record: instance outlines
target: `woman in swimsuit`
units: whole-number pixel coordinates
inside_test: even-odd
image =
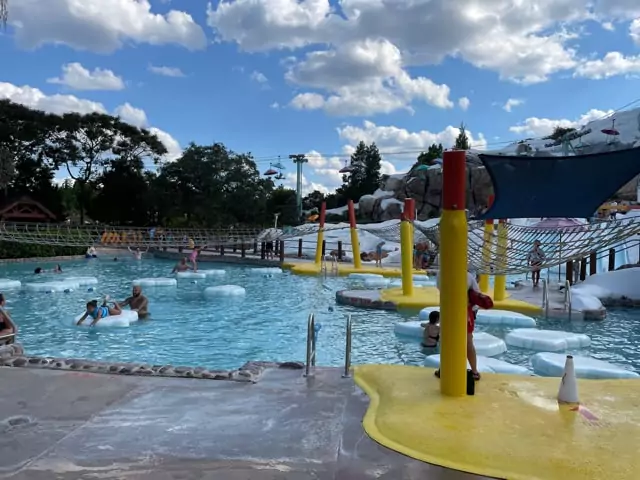
[[[436,348],[438,345],[440,332],[440,328],[439,323],[440,315],[439,311],[432,311],[429,315],[428,323],[422,323],[421,325],[424,329],[423,337],[422,346],[426,348]]]
[[[5,310],[6,300],[4,294],[0,294],[0,344],[5,343],[13,343],[14,336],[9,337],[7,336],[17,333],[17,329],[15,325],[10,317],[9,313]]]
[[[105,297],[102,305],[98,307],[98,302],[95,300],[89,301],[86,305],[86,312],[75,325],[81,325],[87,317],[91,317],[93,321],[90,326],[96,325],[100,319],[110,316],[120,315],[122,312],[117,303],[114,303],[112,308],[106,305],[109,297]]]
[[[538,287],[540,279],[540,268],[546,259],[546,255],[540,246],[541,244],[539,240],[535,240],[532,249],[529,253],[527,259],[531,267],[532,271],[532,275],[533,287]]]

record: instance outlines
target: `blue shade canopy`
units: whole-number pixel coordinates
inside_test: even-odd
[[[598,207],[608,200],[623,186],[640,172],[640,147],[625,150],[578,156],[555,157],[500,156],[481,153],[480,157],[493,183],[494,191],[494,201],[490,209],[477,219],[502,219],[550,217],[588,218],[593,216]]]

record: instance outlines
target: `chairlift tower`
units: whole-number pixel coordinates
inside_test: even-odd
[[[305,154],[293,154],[288,156],[293,161],[296,166],[296,195],[297,211],[298,219],[302,219],[302,176],[303,164],[309,162]]]

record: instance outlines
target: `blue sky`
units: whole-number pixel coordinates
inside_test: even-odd
[[[4,68],[0,72],[0,97],[56,112],[101,110],[118,113],[126,120],[153,128],[175,156],[188,143],[222,142],[234,150],[252,152],[263,171],[279,156],[308,152],[311,162],[305,168],[305,189],[334,189],[339,183],[338,169],[358,140],[375,141],[384,155],[386,172],[407,170],[420,151],[436,140],[450,145],[462,121],[467,125],[477,148],[502,148],[503,142],[546,134],[555,124],[578,125],[637,99],[640,64],[640,1],[532,0],[515,7],[510,0],[458,0],[453,8],[447,0],[341,0],[239,0],[209,4],[187,0],[66,0],[10,0],[10,26],[0,37],[0,54]],[[287,174],[295,168],[287,159]],[[290,175],[284,183],[293,186]]]

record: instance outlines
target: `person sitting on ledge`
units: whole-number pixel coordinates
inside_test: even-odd
[[[113,307],[109,307],[107,304],[109,297],[105,295],[102,306],[98,306],[97,300],[93,300],[86,303],[86,312],[75,325],[81,325],[87,317],[91,317],[93,320],[90,326],[96,325],[100,319],[110,316],[120,315],[122,312],[117,303],[113,303]]]
[[[10,335],[15,334],[17,331],[16,327],[11,318],[9,314],[5,309],[6,301],[4,294],[0,293],[0,344],[13,343],[13,337],[1,338]]]
[[[124,300],[124,301],[117,304],[120,309],[125,306],[129,306],[132,311],[137,311],[139,319],[144,319],[149,315],[148,308],[148,299],[142,294],[142,290],[140,286],[133,286],[132,291],[132,295]]]
[[[181,272],[185,272],[189,270],[193,270],[193,267],[187,264],[187,258],[183,256],[178,264],[176,264],[171,273]]]

